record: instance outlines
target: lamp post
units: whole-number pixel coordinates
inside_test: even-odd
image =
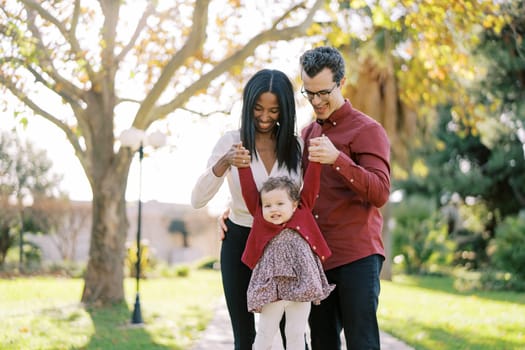
[[[140,285],[141,255],[141,248],[142,210],[142,202],[141,198],[142,186],[142,162],[144,155],[144,146],[149,145],[155,148],[165,145],[166,141],[166,136],[159,131],[146,135],[144,131],[135,128],[131,128],[122,132],[120,139],[122,146],[129,147],[134,151],[138,149],[139,157],[139,181],[138,204],[137,224],[136,245],[136,266],[135,270],[136,274],[136,297],[131,322],[133,324],[142,324],[143,321],[141,313],[140,294],[139,295]]]

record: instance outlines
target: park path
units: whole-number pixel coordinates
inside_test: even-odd
[[[216,307],[214,317],[210,322],[207,328],[202,334],[201,338],[197,342],[190,350],[233,350],[233,338],[229,318],[224,299],[222,299]],[[381,332],[381,349],[384,350],[415,350],[403,342],[386,333]],[[281,337],[277,336],[273,344],[272,350],[283,350],[283,348],[279,341]],[[343,342],[342,350],[346,349]]]

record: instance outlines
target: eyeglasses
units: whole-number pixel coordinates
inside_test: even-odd
[[[330,89],[321,90],[316,92],[312,92],[307,90],[302,87],[301,92],[305,98],[309,100],[313,100],[315,96],[317,96],[321,99],[324,100],[328,98],[328,97],[335,88],[339,86],[339,83],[335,83],[335,85]]]

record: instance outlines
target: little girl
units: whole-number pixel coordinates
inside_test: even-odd
[[[263,185],[259,193],[255,184],[250,167],[238,168],[243,196],[247,206],[254,220],[242,258],[243,262],[253,270],[247,293],[248,310],[252,312],[260,312],[258,328],[253,346],[254,350],[270,349],[283,314],[286,314],[285,336],[288,350],[305,349],[304,335],[312,302],[318,304],[329,295],[335,286],[329,285],[320,262],[330,257],[331,252],[319,229],[311,211],[319,190],[321,163],[311,162],[305,173],[303,189],[301,193],[297,185],[287,177],[269,178]]]

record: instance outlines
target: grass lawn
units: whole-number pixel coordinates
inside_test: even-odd
[[[83,279],[37,278],[20,278],[0,281],[0,349],[48,350],[73,349],[129,350],[138,349],[164,350],[171,349],[187,349],[210,320],[215,302],[223,294],[218,271],[202,270],[191,270],[189,277],[178,277],[141,280],[140,289],[141,308],[144,325],[133,327],[130,323],[135,297],[135,279],[126,279],[125,286],[127,305],[116,305],[110,308],[86,308],[79,304],[83,286]]]
[[[146,349],[150,350],[188,349],[212,316],[212,310],[222,293],[219,272],[207,270],[191,270],[189,277],[158,278],[141,281],[141,296],[142,314],[145,324],[139,327],[130,325],[135,293],[134,279],[128,279],[125,284],[127,304],[104,309],[86,308],[78,304],[84,282],[80,279],[35,278],[0,279],[0,349],[46,350],[77,349]],[[383,281],[379,309],[380,327],[419,350],[500,349],[510,350],[525,349],[525,293],[493,292],[462,293],[452,289],[453,279],[440,277],[418,277],[396,276],[393,282]]]
[[[396,276],[392,282],[383,281],[379,309],[380,328],[404,341],[417,349],[440,350],[486,350],[491,349],[498,350],[525,349],[525,293],[503,292],[487,292],[461,293],[453,289],[453,279],[442,277],[418,277]]]

